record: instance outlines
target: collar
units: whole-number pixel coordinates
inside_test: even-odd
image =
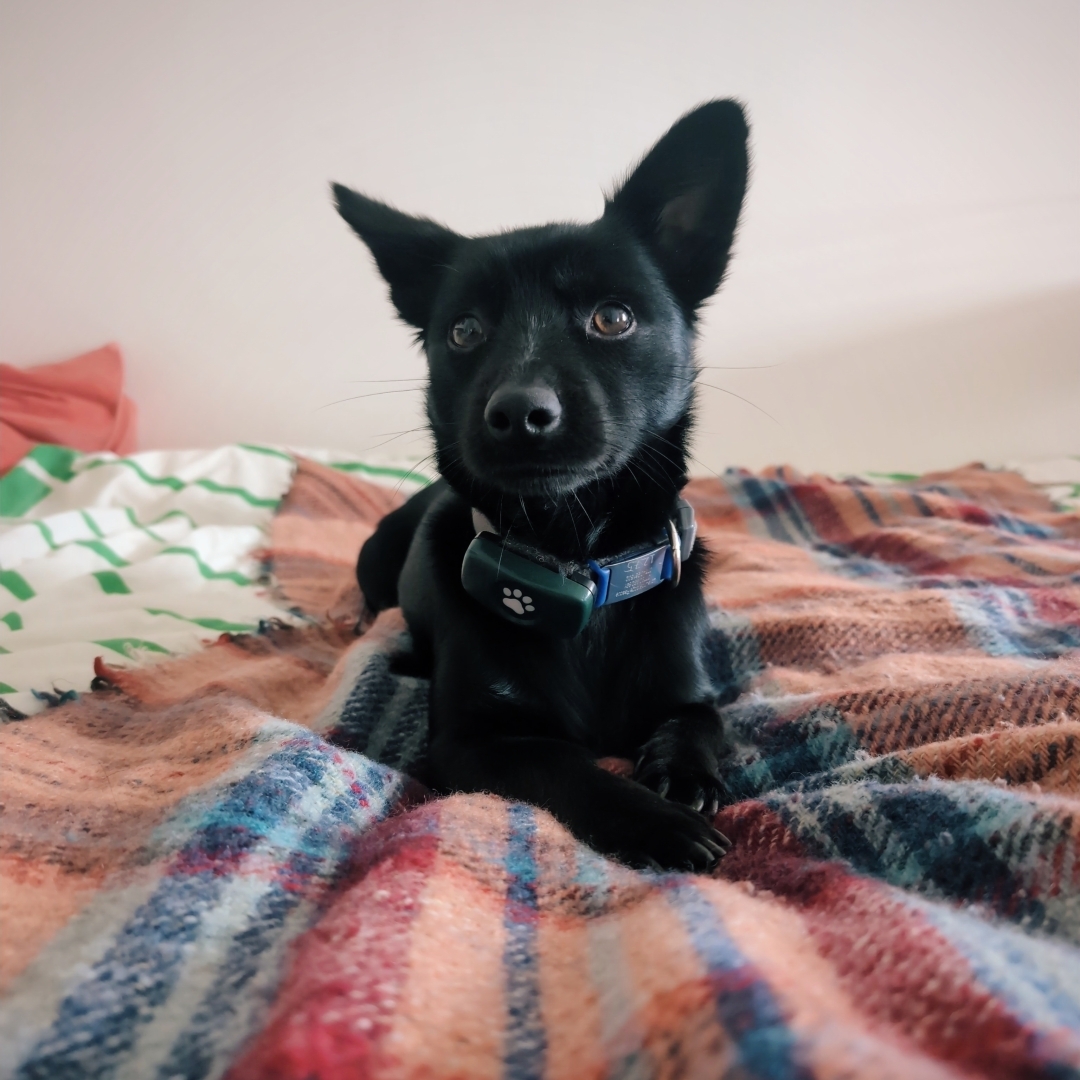
[[[599,560],[588,560],[587,571],[595,586],[593,608],[605,606],[640,595],[669,580],[676,587],[681,579],[681,566],[691,554],[696,538],[696,523],[693,507],[681,497],[677,500],[675,516],[667,521],[664,535],[626,549],[618,554]],[[562,563],[541,549],[501,536],[488,518],[476,508],[472,508],[472,522],[477,535],[484,533],[492,534],[503,547],[533,562],[567,576],[577,576],[587,569],[578,565]]]

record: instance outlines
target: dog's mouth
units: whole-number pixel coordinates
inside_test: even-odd
[[[577,447],[577,452],[564,453],[523,453],[495,452],[478,439],[479,445],[465,446],[459,462],[470,477],[481,484],[513,497],[524,496],[561,497],[596,481],[614,475],[621,466],[624,455],[605,441],[597,439],[594,445]]]

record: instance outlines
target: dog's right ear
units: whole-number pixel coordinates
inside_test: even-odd
[[[430,220],[408,215],[338,184],[332,186],[338,212],[371,250],[380,272],[390,287],[391,299],[402,319],[423,333],[427,328],[436,292],[453,250],[462,237]]]

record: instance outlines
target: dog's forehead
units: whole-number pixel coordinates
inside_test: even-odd
[[[559,293],[575,294],[624,287],[639,287],[646,284],[650,268],[647,260],[632,238],[593,225],[555,225],[521,229],[470,239],[463,245],[454,264],[450,283],[454,291],[480,291],[505,295],[530,287],[545,286]]]

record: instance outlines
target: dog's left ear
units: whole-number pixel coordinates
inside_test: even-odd
[[[332,188],[339,213],[371,250],[380,272],[390,287],[391,299],[403,320],[423,332],[427,329],[435,296],[455,246],[463,239],[460,235],[428,219],[411,216],[339,184],[333,184]]]
[[[606,204],[605,216],[615,216],[634,230],[646,245],[688,318],[692,319],[698,307],[717,290],[724,273],[746,187],[748,171],[748,127],[741,106],[733,100],[710,101],[681,118],[653,148]]]

